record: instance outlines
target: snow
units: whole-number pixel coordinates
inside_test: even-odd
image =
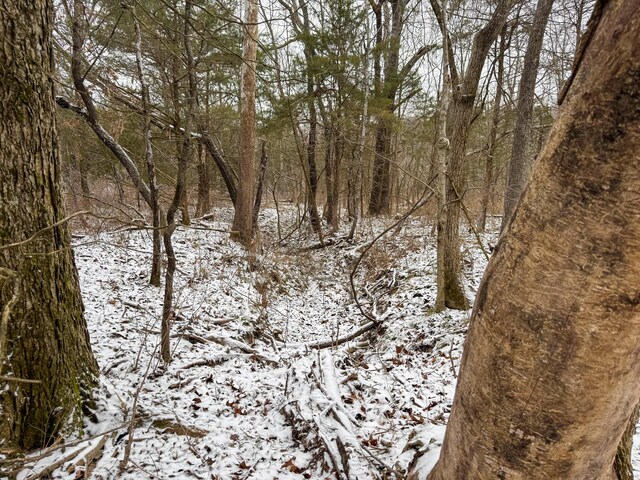
[[[172,342],[173,362],[165,368],[158,353],[162,290],[149,285],[151,238],[147,230],[119,231],[87,235],[76,240],[75,252],[93,350],[102,372],[95,423],[86,420],[85,442],[73,447],[91,450],[104,432],[110,432],[92,472],[92,479],[115,478],[129,437],[127,430],[134,398],[138,397],[130,460],[120,479],[316,479],[333,478],[324,455],[296,440],[286,411],[293,401],[325,405],[325,411],[306,412],[318,420],[332,408],[341,412],[335,416],[356,427],[346,433],[357,439],[376,460],[368,465],[354,457],[353,479],[384,478],[374,465],[385,465],[397,472],[406,471],[418,450],[426,452],[419,464],[427,472],[437,459],[451,405],[469,312],[447,311],[433,314],[435,295],[435,243],[427,218],[411,217],[376,243],[364,258],[354,278],[359,300],[365,310],[374,311],[384,324],[354,340],[321,352],[303,346],[309,342],[342,337],[367,322],[352,299],[348,278],[355,260],[369,240],[393,220],[363,220],[353,243],[340,240],[325,248],[304,250],[318,240],[302,229],[278,245],[274,209],[265,209],[261,215],[262,251],[250,254],[227,237],[232,211],[218,208],[210,221],[198,221],[194,228],[180,227],[174,235],[178,269],[175,281],[175,316]],[[470,296],[475,294],[487,261],[472,235],[465,231],[463,254],[466,284]],[[325,398],[316,398],[312,389],[293,400],[286,390],[290,371],[302,376],[319,366],[332,377],[325,381]],[[85,467],[74,459],[58,468],[51,478],[77,478]],[[18,475],[23,480],[71,451],[58,450]],[[280,212],[284,232],[290,232],[297,222],[293,211]],[[496,232],[481,236],[485,245],[496,243]],[[633,450],[635,463],[640,469],[638,442]],[[348,224],[335,237],[346,235]],[[242,349],[249,344],[253,353]]]

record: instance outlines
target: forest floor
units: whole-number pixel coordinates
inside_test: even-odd
[[[219,208],[208,221],[198,220],[189,228],[179,228],[174,235],[177,265],[171,365],[164,367],[158,353],[162,289],[149,285],[151,239],[148,230],[128,230],[75,236],[75,251],[93,350],[101,370],[101,385],[97,395],[98,406],[93,420],[87,420],[84,441],[54,451],[25,469],[17,478],[29,479],[56,461],[60,464],[50,478],[82,478],[87,473],[83,458],[88,457],[91,478],[162,479],[316,479],[335,478],[366,479],[402,478],[418,451],[428,451],[427,459],[436,459],[452,402],[469,312],[435,312],[435,239],[426,218],[411,217],[387,233],[366,252],[353,276],[353,267],[372,239],[395,221],[364,219],[351,242],[345,240],[349,225],[325,239],[333,244],[317,249],[317,240],[304,226],[279,243],[277,225],[284,237],[296,227],[296,210],[289,209],[278,218],[274,209],[265,209],[261,215],[262,252],[251,255],[227,237],[233,211]],[[473,235],[465,231],[463,255],[465,286],[472,300],[488,261]],[[372,329],[352,340],[332,347],[339,340],[374,321]],[[497,232],[481,235],[485,248],[496,243]],[[634,463],[640,471],[640,454],[635,441]],[[314,349],[313,342],[325,342],[328,348]],[[128,448],[130,457],[125,466],[120,464]],[[351,275],[360,307],[352,296]]]

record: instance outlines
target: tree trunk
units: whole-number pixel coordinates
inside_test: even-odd
[[[582,55],[578,55],[567,96],[521,200],[496,249],[479,288],[464,351],[456,393],[440,458],[428,479],[582,479],[607,480],[616,478],[613,469],[615,454],[640,396],[640,295],[637,288],[640,275],[640,157],[640,52],[636,46],[640,33],[640,4],[635,0],[610,0],[596,4],[595,28]],[[415,469],[409,479],[424,478],[425,473]]]
[[[205,133],[203,125],[198,127],[201,133],[201,139],[217,167],[224,182],[233,205],[236,206],[239,180],[237,175],[224,158],[220,152],[216,147],[213,141],[209,135]]]
[[[166,224],[163,229],[163,241],[167,258],[167,267],[165,273],[165,285],[163,301],[161,328],[160,351],[164,363],[168,364],[172,359],[170,347],[170,329],[174,316],[172,300],[173,296],[174,275],[176,268],[176,257],[172,242],[172,236],[176,228],[175,215],[183,203],[186,186],[186,174],[189,160],[192,156],[191,131],[197,92],[197,82],[190,40],[192,5],[192,0],[186,0],[184,8],[184,20],[183,41],[186,63],[186,75],[188,82],[188,90],[184,129],[182,131],[182,143],[179,155],[175,189],[173,198],[166,215]]]
[[[321,223],[318,211],[316,198],[318,183],[318,176],[316,162],[317,124],[318,124],[315,104],[313,83],[309,75],[307,86],[307,93],[309,97],[308,103],[310,116],[309,131],[307,145],[307,160],[308,174],[307,197],[307,208],[311,225],[314,231],[320,233],[321,229]]]
[[[256,61],[258,34],[258,0],[245,0],[245,13],[243,50],[242,77],[240,109],[239,158],[239,170],[241,174],[239,180],[235,213],[234,217],[232,238],[247,246],[251,244],[253,236],[253,216],[254,196],[256,180],[255,163],[256,141],[256,111],[255,107],[256,79]]]
[[[199,217],[207,213],[211,210],[210,187],[210,176],[209,165],[207,159],[207,154],[203,143],[199,143],[197,151],[198,159],[197,167],[198,181],[198,197],[196,211],[196,216]]]
[[[332,185],[333,191],[333,205],[332,214],[328,220],[331,225],[333,231],[337,231],[339,227],[341,209],[340,188],[340,167],[343,155],[344,142],[337,128],[334,133],[334,160],[332,166],[332,173],[333,181]]]
[[[325,124],[324,130],[325,146],[325,175],[326,201],[323,216],[328,223],[331,223],[333,218],[335,206],[334,193],[334,163],[335,159],[334,154],[334,143],[337,139],[334,138],[334,130],[326,117],[323,120]]]
[[[372,216],[389,213],[390,176],[391,135],[391,132],[387,124],[387,120],[379,117],[376,133],[375,151],[372,182],[372,187],[368,210],[368,214]]]
[[[506,32],[504,28],[500,40],[500,45],[497,55],[496,92],[492,112],[489,136],[486,146],[485,169],[485,175],[481,203],[480,210],[477,221],[476,227],[479,232],[484,232],[486,227],[486,220],[489,204],[493,196],[495,169],[494,158],[496,149],[497,135],[501,117],[504,75],[504,58],[507,46]]]
[[[436,280],[437,294],[435,304],[435,312],[442,312],[446,306],[446,298],[445,269],[444,262],[446,257],[445,226],[448,206],[446,202],[447,170],[446,159],[450,141],[446,136],[447,128],[447,115],[451,94],[451,82],[449,68],[449,62],[453,60],[449,58],[448,40],[449,42],[447,11],[447,0],[442,0],[441,10],[441,27],[443,39],[442,58],[442,84],[440,100],[438,107],[440,112],[437,128],[438,133],[436,161],[438,184],[437,190],[438,194],[438,211],[436,223],[437,239],[437,257]],[[432,0],[432,4],[438,2],[436,0]]]
[[[381,93],[385,99],[386,105],[385,110],[379,115],[376,136],[373,176],[368,211],[369,215],[379,215],[389,213],[391,184],[390,169],[391,145],[391,130],[390,121],[396,108],[395,103],[396,94],[403,79],[399,74],[399,62],[400,42],[405,19],[404,14],[405,0],[391,0],[392,22],[388,50],[385,57],[384,80]]]
[[[267,143],[264,138],[261,143],[261,149],[260,168],[255,199],[252,216],[253,216],[253,231],[258,232],[259,224],[258,226],[259,213],[261,208],[264,186],[266,179],[266,173],[268,158],[266,144]]]
[[[447,170],[446,200],[447,206],[446,216],[442,233],[445,244],[444,268],[445,302],[447,307],[455,309],[467,309],[468,305],[461,277],[461,260],[459,240],[459,227],[462,196],[465,190],[464,167],[468,134],[473,117],[473,110],[479,82],[486,58],[490,48],[502,29],[514,0],[499,0],[488,23],[475,35],[467,68],[461,82],[454,91],[451,106],[447,114],[448,128],[448,136],[451,140],[451,147],[448,159]]]
[[[4,2],[0,12],[0,119],[0,264],[0,376],[16,378],[0,380],[0,447],[32,449],[49,444],[67,427],[76,428],[82,426],[82,412],[96,383],[98,367],[91,351],[69,233],[66,223],[51,227],[65,218],[60,186],[60,166],[53,91],[52,52],[49,19],[53,17],[52,3],[40,0],[27,2]],[[33,241],[17,246],[7,245],[25,240],[45,228]],[[40,382],[27,383],[19,379]]]
[[[78,158],[78,163],[80,178],[81,189],[83,196],[87,199],[91,194],[88,179],[88,167],[86,159],[82,154],[76,158]]]
[[[518,101],[516,111],[516,121],[513,134],[513,143],[504,198],[504,213],[500,230],[504,229],[514,211],[517,202],[524,188],[530,169],[531,160],[528,150],[532,122],[536,82],[540,56],[546,26],[554,0],[539,0],[537,5],[529,40],[525,54],[523,70],[519,87]]]
[[[140,26],[137,17],[134,16],[134,24],[136,39],[136,62],[139,81],[141,85],[141,100],[143,112],[143,134],[145,146],[145,163],[147,170],[148,180],[148,184],[150,195],[150,205],[152,213],[152,223],[153,227],[152,240],[152,265],[150,277],[150,284],[158,287],[160,286],[162,251],[162,233],[160,230],[162,213],[159,202],[159,191],[157,181],[156,170],[151,139],[151,119],[149,90],[144,76],[143,69],[142,38]]]
[[[184,225],[191,225],[191,220],[189,210],[188,189],[186,183],[185,186],[182,197],[180,208],[182,216],[181,223]]]

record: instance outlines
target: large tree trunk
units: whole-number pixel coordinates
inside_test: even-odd
[[[60,189],[60,167],[53,95],[52,49],[49,25],[52,3],[41,0],[27,2],[4,2],[0,11],[0,155],[0,327],[0,424],[0,447],[36,448],[50,443],[65,426],[80,427],[83,411],[99,370],[91,351],[68,228],[62,220],[65,216]],[[38,237],[17,247],[8,244],[24,241],[38,232]],[[27,383],[23,380],[32,380],[40,383]]]
[[[239,170],[240,174],[234,219],[232,237],[247,247],[251,244],[253,236],[253,217],[254,195],[256,180],[255,164],[256,144],[256,111],[255,107],[256,79],[256,62],[258,35],[258,0],[245,0],[245,15],[243,49],[242,80],[240,106],[239,161]]]
[[[586,40],[584,53],[578,55],[568,94],[522,198],[495,251],[478,292],[465,346],[456,394],[439,461],[428,479],[615,479],[613,467],[617,449],[640,396],[640,295],[637,284],[640,277],[640,156],[640,52],[636,46],[640,33],[640,4],[635,0],[610,0],[596,4],[595,28]],[[424,472],[414,471],[410,478],[423,478]]]
[[[618,480],[634,480],[634,477],[632,461],[632,454],[633,438],[636,431],[637,424],[640,416],[640,403],[636,405],[636,406],[630,418],[627,423],[627,425],[617,450],[614,462],[614,470]]]
[[[531,133],[536,82],[540,56],[546,26],[554,0],[539,0],[536,10],[524,60],[524,65],[519,87],[518,101],[516,111],[516,121],[513,134],[513,142],[511,159],[509,165],[507,181],[504,198],[504,213],[501,226],[502,231],[505,227],[514,211],[517,202],[524,188],[530,170],[531,156],[528,151],[529,141]]]

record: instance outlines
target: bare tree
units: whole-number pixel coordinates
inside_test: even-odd
[[[439,234],[443,235],[444,249],[444,302],[447,307],[457,309],[466,309],[468,305],[461,279],[461,261],[459,241],[459,227],[462,196],[465,188],[464,165],[466,157],[466,147],[469,131],[474,115],[474,106],[482,70],[491,46],[498,36],[515,1],[511,0],[498,0],[489,20],[474,36],[468,64],[463,76],[459,78],[454,61],[449,62],[450,73],[452,82],[455,86],[450,107],[447,113],[448,135],[451,141],[447,164],[446,194],[445,201],[447,205],[446,216],[443,229]],[[437,7],[436,1],[434,12],[439,19],[441,30],[443,29],[442,14]]]
[[[145,148],[145,164],[147,169],[150,203],[152,214],[152,223],[153,229],[152,236],[153,240],[152,267],[150,278],[150,283],[155,286],[160,286],[162,245],[162,235],[160,230],[162,213],[159,201],[159,192],[156,174],[156,168],[153,156],[153,147],[151,141],[151,107],[149,93],[149,89],[146,82],[143,69],[142,44],[142,38],[141,31],[138,19],[134,16],[136,54],[136,63],[141,90],[140,96],[143,114],[143,133]]]
[[[527,151],[531,132],[536,82],[545,29],[547,24],[554,0],[539,0],[536,9],[525,55],[524,64],[519,86],[516,119],[513,136],[513,143],[504,198],[504,213],[501,228],[503,230],[511,217],[517,202],[524,188],[530,168],[530,156]]]
[[[438,179],[438,194],[437,235],[437,258],[436,277],[437,295],[435,305],[435,311],[441,311],[445,309],[445,279],[444,275],[445,269],[444,264],[446,247],[444,230],[448,207],[446,201],[447,151],[451,143],[447,137],[447,113],[451,96],[451,81],[449,64],[453,59],[449,57],[449,36],[447,14],[447,1],[443,0],[440,4],[435,0],[430,0],[440,12],[440,23],[443,40],[441,72],[442,84],[440,95],[439,108],[440,114],[438,120],[437,130],[438,138],[437,143],[436,164]]]
[[[245,13],[243,49],[242,78],[240,106],[239,159],[238,165],[240,173],[232,237],[246,246],[251,244],[253,236],[253,219],[254,195],[256,183],[255,161],[256,147],[256,114],[255,105],[256,83],[256,61],[258,37],[258,0],[245,0]]]
[[[500,38],[499,47],[496,56],[496,91],[492,108],[490,129],[489,134],[485,148],[485,173],[481,204],[476,227],[481,232],[485,231],[486,225],[486,221],[489,205],[492,199],[496,173],[495,157],[498,140],[498,131],[501,119],[502,113],[504,90],[504,59],[508,46],[506,27],[501,34]]]
[[[375,153],[371,191],[368,209],[369,215],[377,215],[389,212],[390,204],[391,182],[390,172],[392,152],[391,148],[392,140],[391,120],[399,104],[397,97],[402,85],[420,60],[429,52],[434,49],[436,45],[425,45],[420,48],[401,66],[400,61],[400,53],[402,34],[405,24],[409,20],[405,12],[407,0],[389,0],[391,11],[391,28],[387,42],[388,46],[386,51],[383,45],[382,28],[382,6],[385,0],[377,2],[370,0],[370,4],[374,12],[376,20],[376,52],[374,58],[374,86],[375,94],[381,96],[384,101],[384,109],[378,117],[375,140]],[[380,54],[385,50],[384,65],[384,79],[381,79]]]

